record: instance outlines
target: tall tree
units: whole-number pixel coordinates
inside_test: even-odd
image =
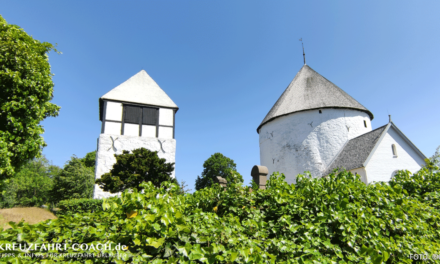
[[[220,176],[226,179],[228,183],[237,182],[243,182],[243,178],[237,171],[235,162],[231,159],[227,157],[220,153],[215,153],[209,158],[205,161],[203,165],[204,169],[201,175],[197,177],[195,185],[196,191],[210,186],[215,182],[215,177]]]
[[[0,15],[0,177],[5,178],[11,177],[16,169],[32,158],[40,156],[42,149],[46,144],[42,136],[44,129],[39,123],[47,117],[58,115],[60,107],[50,102],[53,96],[53,86],[52,75],[48,58],[48,54],[51,50],[55,50],[52,44],[35,40],[18,26],[9,24]]]
[[[94,173],[82,163],[80,159],[75,156],[73,156],[66,164],[63,169],[59,174],[54,177],[53,188],[51,194],[54,203],[67,199],[84,198],[92,198],[93,194],[94,182]]]
[[[30,206],[40,206],[45,203],[49,202],[49,196],[53,183],[53,178],[60,173],[61,169],[57,166],[50,164],[44,156],[42,157],[33,159],[24,164],[12,178],[4,180],[4,186],[1,199],[1,207]]]
[[[171,181],[177,183],[175,179],[171,177],[171,174],[174,170],[174,163],[167,163],[164,158],[159,158],[156,151],[152,151],[142,148],[133,150],[131,154],[124,149],[123,154],[119,155],[115,154],[116,162],[113,166],[112,170],[108,173],[103,174],[100,179],[96,179],[96,183],[104,190],[113,193],[121,192],[129,188],[139,188],[139,185],[143,182],[147,182],[151,181],[156,187],[159,187],[163,181]]]

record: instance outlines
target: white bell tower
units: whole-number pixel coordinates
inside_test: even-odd
[[[99,178],[105,173],[109,172],[116,161],[114,154],[122,154],[122,150],[131,150],[143,147],[153,151],[158,151],[158,157],[167,159],[167,162],[175,162],[176,142],[174,138],[175,132],[175,115],[178,109],[176,104],[171,99],[145,71],[143,69],[126,81],[102,96],[99,100],[100,119],[102,123],[101,133],[98,139],[98,146],[96,160],[95,179]],[[94,198],[103,198],[115,195],[104,191],[97,185],[95,185]],[[175,177],[174,171],[171,177]]]

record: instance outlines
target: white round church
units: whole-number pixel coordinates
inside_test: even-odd
[[[415,172],[423,166],[425,157],[415,146],[391,121],[385,126],[372,130],[371,123],[373,116],[371,112],[341,89],[305,64],[298,73],[258,127],[260,150],[260,164],[268,168],[270,174],[276,171],[286,174],[286,180],[290,183],[295,183],[297,175],[309,170],[313,177],[319,177],[327,175],[335,168],[344,168],[360,175],[363,181],[367,183],[373,181],[388,181],[396,170],[405,169]]]

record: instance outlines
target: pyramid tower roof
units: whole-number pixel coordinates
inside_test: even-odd
[[[305,64],[296,75],[290,84],[277,101],[263,120],[257,129],[257,133],[263,125],[279,117],[293,113],[309,110],[327,108],[342,108],[353,109],[365,112],[370,116],[371,120],[374,118],[373,114],[367,109],[344,91],[311,68]]]
[[[178,109],[178,107],[171,99],[159,86],[148,74],[145,70],[142,70],[121,84],[111,90],[105,94],[100,98],[100,118],[102,114],[102,104],[103,100],[108,100],[119,101],[138,104],[149,105],[163,107],[173,108]]]

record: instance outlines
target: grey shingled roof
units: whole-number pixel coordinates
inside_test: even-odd
[[[328,108],[346,108],[359,110],[365,112],[370,116],[371,120],[374,118],[372,113],[340,88],[315,71],[307,65],[304,65],[297,74],[293,80],[277,101],[261,123],[257,129],[257,133],[263,125],[278,117],[297,112],[315,109]]]
[[[336,158],[324,173],[323,175],[327,175],[331,173],[335,168],[344,168],[350,170],[362,167],[364,163],[373,149],[387,126],[388,125],[383,126],[378,128],[355,138],[349,140],[345,146]]]

